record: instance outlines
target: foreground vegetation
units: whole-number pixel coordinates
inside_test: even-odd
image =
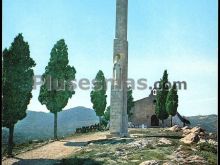
[[[138,130],[136,129],[130,130],[131,137],[122,139],[116,138],[103,140],[99,140],[91,142],[87,145],[82,148],[79,152],[75,153],[71,156],[62,160],[62,164],[69,165],[76,165],[91,164],[96,165],[119,164],[123,164],[138,165],[143,162],[149,160],[156,160],[160,164],[167,163],[172,164],[176,164],[180,163],[185,164],[187,160],[189,164],[217,164],[217,149],[215,146],[208,143],[204,143],[187,145],[183,143],[179,142],[179,140],[182,136],[177,132],[171,132],[163,129],[156,128],[152,129]]]

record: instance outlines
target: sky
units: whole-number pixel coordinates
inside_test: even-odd
[[[179,102],[178,110],[181,115],[189,116],[200,115],[217,114],[217,97],[218,37],[218,0],[129,0],[128,17],[128,40],[129,46],[128,53],[128,77],[136,81],[141,78],[147,79],[147,85],[151,86],[162,77],[164,70],[167,69],[169,81],[187,81],[187,90],[178,90]],[[3,49],[9,47],[18,33],[22,33],[25,41],[29,42],[30,50],[30,54],[37,64],[34,68],[35,75],[42,75],[44,72],[50,57],[50,52],[56,42],[63,38],[68,47],[68,52],[69,64],[75,67],[76,71],[76,82],[83,78],[94,79],[98,71],[102,70],[106,78],[112,78],[113,56],[113,40],[115,37],[115,30],[116,0],[18,0],[3,0],[3,40],[2,45]],[[69,101],[65,109],[81,106],[92,108],[90,97],[91,87],[88,91],[77,88],[75,94]],[[38,100],[40,85],[32,91],[33,97],[28,106],[28,110],[50,112]],[[133,92],[134,101],[148,96],[151,93],[149,89],[142,90],[134,89]],[[110,105],[110,91],[108,88],[107,93],[107,105]]]

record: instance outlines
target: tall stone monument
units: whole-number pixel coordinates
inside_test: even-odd
[[[124,137],[128,136],[128,126],[127,103],[127,83],[128,61],[128,53],[127,30],[127,22],[128,4],[128,0],[116,0],[116,29],[114,42],[113,63],[113,79],[111,87],[111,99],[110,108],[111,106],[110,115],[110,134],[113,136],[117,136]]]

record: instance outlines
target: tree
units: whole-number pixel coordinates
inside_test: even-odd
[[[171,127],[172,125],[172,116],[175,116],[177,112],[178,102],[178,98],[176,84],[174,83],[173,87],[172,87],[167,96],[166,103],[166,109],[167,113],[171,116]]]
[[[34,72],[32,68],[36,65],[34,61],[30,56],[30,52],[28,42],[24,41],[22,34],[18,34],[15,38],[9,49],[6,48],[3,52],[3,87],[3,109],[2,126],[9,128],[8,148],[7,152],[8,156],[12,156],[13,143],[13,139],[14,127],[16,123],[26,117],[26,113],[27,107],[32,97],[33,80]]]
[[[110,106],[108,106],[104,112],[104,117],[106,121],[110,121]]]
[[[105,124],[103,125],[107,126],[110,120],[110,106],[108,106],[104,112],[104,114],[102,120],[102,124]]]
[[[91,100],[91,101],[93,104],[93,108],[95,111],[97,116],[99,116],[99,119],[101,125],[101,117],[102,115],[103,117],[106,106],[107,102],[106,101],[107,94],[106,96],[106,83],[105,79],[104,74],[101,70],[99,70],[95,78],[95,81],[93,85],[94,85],[93,89],[90,94]]]
[[[129,120],[132,115],[131,109],[134,105],[134,101],[132,100],[134,100],[132,94],[132,89],[129,85],[127,92],[127,107],[128,119],[129,117]]]
[[[68,56],[68,49],[66,44],[65,43],[64,39],[60,39],[54,46],[51,51],[50,56],[51,54],[50,60],[48,64],[45,69],[45,73],[41,76],[45,82],[41,87],[38,99],[42,105],[46,105],[47,109],[52,113],[54,114],[54,139],[58,139],[57,136],[57,118],[58,112],[62,111],[63,108],[67,105],[68,101],[72,96],[75,92],[73,88],[73,84],[71,81],[75,79],[75,76],[76,72],[75,68],[67,64],[69,63]]]
[[[160,79],[159,89],[157,89],[156,102],[155,113],[158,119],[162,120],[162,125],[164,128],[164,120],[168,118],[169,116],[167,112],[166,111],[166,100],[169,89],[168,84],[168,77],[167,70],[165,70],[163,76],[161,80]]]

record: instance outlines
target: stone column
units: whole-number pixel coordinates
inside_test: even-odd
[[[128,0],[117,0],[116,3],[116,27],[114,43],[114,47],[113,62],[115,67],[115,63],[116,65],[121,67],[120,80],[120,84],[116,87],[114,81],[112,82],[111,91],[111,100],[110,107],[111,105],[110,116],[110,132],[112,135],[119,136],[123,137],[128,135],[128,125],[127,104],[127,83],[128,61],[128,52],[127,31],[127,20],[128,4]],[[115,72],[114,67],[113,69],[113,79],[115,80],[114,74]]]

